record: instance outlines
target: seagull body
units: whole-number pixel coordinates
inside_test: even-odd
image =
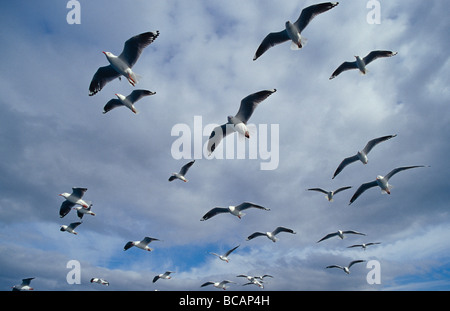
[[[135,103],[143,97],[153,95],[157,93],[153,92],[152,92],[148,90],[134,90],[127,96],[118,93],[114,94],[119,98],[115,99],[110,99],[104,107],[103,115],[104,114],[110,111],[115,108],[124,106],[131,110],[133,113],[138,114],[138,110],[135,108],[134,103]]]
[[[236,206],[229,206],[225,208],[223,207],[216,207],[207,212],[202,218],[201,221],[204,221],[209,219],[218,214],[225,213],[229,213],[239,218],[239,219],[246,214],[241,212],[242,211],[249,208],[255,208],[264,210],[268,211],[271,209],[249,202],[244,202]]]
[[[82,222],[75,222],[68,225],[69,226],[65,225],[61,225],[60,231],[65,231],[76,235],[78,234],[75,230],[75,228],[79,226]]]
[[[348,266],[345,267],[337,265],[332,265],[325,267],[328,268],[337,268],[341,269],[347,274],[351,273],[350,272],[350,270],[349,270],[351,266],[357,263],[365,262],[365,260],[356,260],[351,262],[350,262]]]
[[[153,278],[153,283],[155,283],[158,279],[162,278],[160,279],[171,279],[171,278],[170,274],[175,272],[173,271],[166,271],[165,273],[157,275]]]
[[[204,286],[212,285],[217,288],[222,288],[220,289],[226,290],[227,286],[226,285],[230,283],[236,283],[228,280],[224,280],[220,282],[213,282],[209,281],[202,284],[201,287],[206,287]]]
[[[65,193],[58,194],[66,199],[61,205],[60,210],[60,217],[62,218],[68,214],[70,212],[71,208],[75,206],[75,205],[79,205],[85,208],[89,208],[89,204],[84,200],[82,198],[84,194],[87,190],[87,188],[73,187],[72,189],[72,193],[70,194],[65,192]]]
[[[358,231],[349,230],[345,231],[339,230],[336,232],[330,233],[325,236],[318,241],[317,243],[321,242],[322,241],[330,238],[336,236],[341,237],[339,238],[343,239],[345,234],[350,234],[365,235],[364,233],[356,232]]]
[[[367,246],[375,245],[380,244],[382,243],[378,242],[371,242],[369,243],[357,244],[349,246],[346,248],[351,248],[360,247],[365,250],[366,250]]]
[[[396,135],[389,135],[376,138],[369,141],[361,151],[359,151],[354,155],[350,157],[345,158],[339,165],[334,174],[332,178],[333,179],[348,165],[359,160],[360,161],[364,164],[368,164],[368,153],[372,150],[374,146],[380,143],[395,137],[398,135],[394,134]]]
[[[306,41],[301,35],[301,33],[314,17],[331,9],[339,4],[339,2],[327,2],[309,6],[302,11],[298,19],[293,23],[288,20],[285,24],[285,29],[281,31],[269,33],[263,40],[256,52],[253,58],[254,62],[258,58],[270,48],[274,46],[285,42],[291,40],[291,49],[301,49]]]
[[[151,44],[159,35],[159,31],[154,32],[146,32],[135,36],[129,39],[125,42],[123,50],[121,54],[117,56],[110,52],[103,52],[110,64],[99,68],[94,75],[89,87],[89,96],[95,95],[97,93],[109,82],[124,75],[133,87],[138,83],[138,77],[131,69],[138,59],[144,48]]]
[[[152,249],[147,245],[151,242],[154,241],[161,241],[158,239],[149,237],[145,237],[143,240],[139,241],[128,241],[124,247],[124,251],[125,251],[134,246],[135,246],[141,249],[149,251],[150,251],[154,250]]]
[[[333,200],[334,195],[344,190],[351,188],[351,186],[346,186],[337,189],[333,191],[327,191],[321,188],[311,188],[306,190],[312,191],[316,191],[321,192],[325,194],[328,201],[332,202]]]
[[[97,283],[102,285],[109,286],[109,282],[101,278],[91,278],[90,282],[93,283]]]
[[[354,69],[358,69],[362,74],[366,74],[367,72],[366,66],[373,61],[378,58],[385,57],[391,57],[397,55],[397,52],[378,50],[374,50],[376,51],[371,51],[368,55],[363,58],[358,57],[360,56],[355,56],[356,60],[353,62],[345,62],[340,65],[333,73],[329,79],[333,79],[338,76],[342,72],[348,70]]]
[[[356,191],[350,200],[349,205],[353,203],[362,193],[368,189],[373,187],[378,186],[381,188],[382,193],[385,193],[390,194],[390,191],[392,187],[392,185],[388,183],[389,179],[397,173],[401,171],[413,168],[424,167],[423,165],[418,165],[420,166],[412,166],[395,168],[385,176],[377,175],[376,180],[366,183],[362,184]]]
[[[211,133],[208,140],[207,149],[210,156],[216,148],[224,137],[232,133],[237,132],[243,135],[247,138],[251,138],[247,127],[247,123],[249,119],[260,102],[264,101],[268,97],[276,91],[276,89],[272,89],[270,90],[265,90],[254,93],[249,95],[241,100],[240,107],[236,115],[227,117],[228,122],[219,126],[215,127]]]
[[[193,160],[183,166],[178,173],[176,172],[172,173],[172,176],[170,176],[169,181],[172,181],[176,179],[179,179],[185,182],[189,182],[188,181],[185,177],[190,167],[194,164],[195,160]]]
[[[228,257],[233,251],[239,247],[239,245],[227,251],[225,254],[221,255],[211,252],[209,253],[216,256],[223,261],[227,262],[227,263],[229,262],[229,258]]]
[[[80,219],[82,219],[84,214],[88,214],[94,216],[95,216],[95,213],[91,211],[92,204],[90,204],[88,208],[86,208],[82,206],[77,206],[73,208],[73,209],[77,211],[77,214]]]
[[[16,285],[12,287],[12,290],[15,291],[25,291],[34,290],[34,288],[30,286],[30,281],[34,279],[34,277],[32,278],[28,278],[22,279],[22,283],[20,285]]]
[[[247,237],[247,240],[250,240],[256,237],[261,236],[265,236],[274,242],[276,242],[278,239],[276,237],[277,234],[281,232],[285,232],[293,234],[296,234],[296,232],[295,232],[291,229],[283,227],[277,227],[274,231],[270,232],[264,232],[266,233],[260,232],[256,232]]]

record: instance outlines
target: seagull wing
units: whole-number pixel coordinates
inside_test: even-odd
[[[134,246],[132,241],[129,241],[129,243],[128,241],[124,247],[124,251],[128,250],[129,249]]]
[[[59,213],[60,214],[60,218],[62,218],[68,214],[73,206],[75,206],[75,204],[71,202],[66,200],[61,205]]]
[[[75,223],[72,223],[68,226],[72,229],[74,229],[79,226],[82,222],[73,222]]]
[[[209,281],[204,283],[200,286],[202,287],[210,285],[214,285],[214,282]]]
[[[341,266],[337,265],[331,265],[326,267],[327,268],[334,268],[345,269]]]
[[[90,83],[89,90],[89,96],[92,96],[101,91],[104,86],[109,82],[119,77],[120,77],[121,74],[114,69],[111,65],[106,65],[108,66],[101,67],[97,70],[92,79]]]
[[[324,194],[328,194],[329,193],[325,190],[321,188],[310,188],[306,190],[312,191],[316,191],[324,193]]]
[[[313,18],[320,14],[325,12],[338,5],[338,2],[325,2],[327,3],[322,3],[314,5],[312,5],[302,10],[301,14],[297,20],[294,24],[295,24],[300,34],[306,26],[311,22]]]
[[[221,125],[214,128],[210,135],[209,139],[208,140],[207,149],[210,155],[213,152],[220,143],[224,137],[234,132],[234,130],[232,126],[228,126],[227,127],[228,123]]]
[[[381,244],[381,242],[369,242],[371,243],[366,243],[366,246],[375,245]]]
[[[159,31],[154,32],[146,32],[135,36],[129,39],[124,43],[124,47],[122,53],[118,56],[128,64],[130,68],[134,65],[141,54],[144,48],[151,44],[159,35]]]
[[[362,184],[356,191],[350,200],[350,201],[349,205],[355,201],[363,192],[370,188],[377,186],[377,184],[376,180],[374,181]]]
[[[87,190],[87,188],[75,187],[72,188],[73,192],[72,190],[72,195],[77,197],[82,198],[84,194]]]
[[[227,256],[239,247],[240,245],[237,246],[231,249],[225,253],[225,256]]]
[[[374,51],[371,51],[368,55],[363,58],[363,60],[366,65],[378,58],[383,57],[389,57],[393,56],[397,54],[397,52],[388,51],[382,50],[378,50]]]
[[[333,194],[336,194],[342,191],[353,187],[349,186],[346,186],[344,187],[339,188],[333,192],[335,193]]]
[[[250,202],[243,202],[234,208],[240,211],[250,208],[256,208],[266,210],[270,210],[270,209]]]
[[[362,235],[366,235],[366,234],[351,230],[346,230],[348,231],[343,231],[343,234],[353,234]]]
[[[348,267],[349,268],[353,265],[357,263],[365,262],[365,260],[355,260],[351,262],[350,263]]]
[[[134,103],[141,99],[143,97],[153,95],[157,93],[147,90],[139,89],[131,92],[127,97],[132,103]]]
[[[283,31],[269,33],[263,40],[257,50],[253,58],[254,61],[258,58],[269,49],[274,46],[280,44],[289,40],[289,37],[286,30],[281,30]]]
[[[240,107],[235,117],[242,121],[242,122],[246,124],[253,113],[258,104],[263,101],[268,97],[275,92],[276,92],[276,88],[271,90],[265,90],[254,93],[249,95],[243,99],[241,101]]]
[[[190,167],[194,164],[195,160],[191,161],[183,166],[180,171],[179,173],[184,176],[188,171]]]
[[[150,237],[145,237],[141,242],[141,243],[146,244],[147,244],[147,245],[153,241],[160,241],[159,239]]]
[[[387,140],[397,136],[398,135],[388,135],[386,136],[385,136],[373,139],[369,141],[366,145],[363,150],[364,153],[367,154],[371,151],[373,147],[379,143],[380,143]]]
[[[276,235],[281,232],[285,232],[295,234],[297,233],[291,229],[284,227],[278,227],[271,233],[274,235]]]
[[[334,174],[332,178],[333,179],[348,165],[354,162],[358,161],[358,159],[359,159],[357,155],[353,155],[355,156],[348,157],[343,160],[339,165]]]
[[[215,207],[209,211],[202,217],[201,221],[204,221],[209,219],[218,214],[225,213],[227,213],[229,211],[228,208]]]
[[[339,234],[336,232],[332,233],[330,233],[325,236],[318,241],[316,242],[318,243],[322,241],[330,238]]]
[[[338,76],[338,75],[344,71],[345,71],[358,68],[356,62],[356,61],[352,62],[343,62],[332,74],[329,79],[333,79]]]
[[[246,240],[250,240],[259,236],[266,236],[266,234],[261,232],[255,232],[246,238],[248,239]]]
[[[110,111],[115,108],[122,106],[123,106],[122,102],[120,100],[116,99],[110,99],[106,104],[103,109],[103,112],[104,114]]]
[[[30,283],[34,278],[33,276],[32,278],[28,278],[22,279],[22,284],[20,285],[24,286],[28,286]]]
[[[421,167],[425,167],[422,165],[418,166],[412,166],[402,167],[396,168],[394,169],[385,176],[385,179],[388,180],[394,175],[399,172],[405,170],[413,168]]]

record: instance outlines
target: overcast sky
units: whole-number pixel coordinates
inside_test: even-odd
[[[0,76],[0,172],[0,290],[9,290],[25,277],[36,277],[31,283],[36,290],[217,290],[199,285],[207,281],[233,280],[229,290],[260,290],[253,286],[240,286],[246,281],[235,276],[271,274],[263,290],[450,290],[449,143],[450,139],[449,22],[447,1],[380,1],[380,24],[369,24],[367,16],[373,13],[366,1],[341,0],[337,7],[316,17],[302,33],[309,41],[301,50],[291,50],[289,42],[273,47],[255,61],[251,60],[260,42],[270,32],[283,30],[286,20],[296,21],[302,9],[317,1],[184,1],[81,1],[80,24],[68,24],[66,1],[25,1],[1,2],[2,69]],[[254,146],[260,148],[256,158],[237,159],[237,151],[229,157],[211,159],[197,150],[205,145],[212,125],[222,124],[238,110],[241,99],[254,92],[276,88],[276,92],[258,106],[250,121]],[[133,70],[143,77],[134,89],[125,79],[112,81],[94,96],[88,96],[88,86],[97,68],[108,64],[102,50],[119,55],[126,40],[140,33],[159,30],[161,35],[144,50]],[[72,187],[88,187],[84,198],[92,202],[96,216],[85,215],[76,236],[59,230],[61,225],[79,221],[74,210],[61,220],[58,210],[64,199],[57,194],[71,191]],[[397,51],[398,55],[370,63],[366,76],[351,70],[332,80],[327,79],[340,64],[377,49]],[[398,166],[429,165],[400,173],[389,180],[394,186],[390,195],[382,195],[377,187],[366,191],[351,206],[347,204],[358,186]],[[104,104],[118,93],[126,95],[136,88],[157,92],[137,103],[138,115],[123,107],[102,114]],[[340,161],[362,149],[371,138],[394,134],[398,136],[373,148],[367,166],[359,162],[347,166],[335,179],[331,178]],[[226,213],[202,222],[201,217],[213,207],[237,205],[246,200],[265,206],[271,211],[248,210],[242,220]],[[379,262],[381,284],[368,284],[366,276],[373,270],[364,263],[353,266],[349,275],[338,269],[324,269],[331,264],[345,265],[356,259]],[[263,236],[247,242],[246,237],[256,231],[271,231],[280,225],[296,230],[296,234],[281,233],[276,244]],[[184,135],[192,135],[190,156],[178,160],[173,144]],[[151,243],[152,253],[134,247],[125,252],[122,247],[130,240],[140,240],[147,235],[162,240]],[[199,155],[187,175],[189,182],[169,181],[170,174],[195,157]],[[323,194],[305,190],[314,187],[334,190],[343,186],[353,186],[328,203]],[[366,236],[337,237],[318,243],[323,236],[339,229],[362,231]],[[81,263],[81,284],[67,283],[71,259]],[[223,253],[240,244],[227,264],[208,252]],[[175,271],[171,280],[151,281],[154,276],[167,270]],[[365,242],[382,242],[365,250],[346,247]],[[88,282],[93,276],[108,279],[110,287]],[[221,146],[239,138],[236,134],[226,137]],[[274,160],[272,169],[262,169],[261,164]],[[190,131],[172,132],[181,127]],[[202,140],[194,145],[194,136]]]

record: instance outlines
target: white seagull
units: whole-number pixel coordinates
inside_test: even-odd
[[[346,248],[351,248],[360,247],[365,250],[366,250],[367,246],[376,245],[381,244],[381,242],[371,242],[369,243],[357,244],[349,246]]]
[[[312,191],[316,191],[321,192],[325,194],[328,201],[332,202],[333,200],[334,195],[344,190],[351,188],[351,186],[346,186],[337,189],[333,191],[327,191],[321,188],[310,188],[306,190]]]
[[[276,237],[277,234],[281,232],[285,232],[293,234],[296,234],[296,232],[295,232],[291,229],[283,227],[277,227],[274,231],[270,232],[264,232],[266,233],[260,232],[255,232],[249,236],[248,235],[247,240],[250,240],[256,237],[261,236],[265,236],[274,242],[276,242],[278,239]]]
[[[78,234],[75,230],[75,228],[79,226],[83,222],[73,222],[75,223],[71,223],[67,226],[68,225],[61,225],[60,231],[64,232],[65,231],[76,235]]]
[[[285,29],[281,31],[277,32],[270,33],[265,37],[260,45],[257,50],[253,58],[254,61],[270,48],[274,46],[285,42],[291,40],[291,49],[301,49],[306,42],[306,39],[301,36],[301,33],[304,29],[311,21],[314,17],[331,9],[339,4],[339,2],[327,2],[313,5],[312,5],[302,10],[301,14],[295,23],[288,21],[285,24]]]
[[[264,288],[263,282],[259,280],[258,280],[255,278],[254,278],[247,283],[242,284],[243,286],[250,285],[255,285],[261,288]]]
[[[87,190],[87,188],[75,187],[72,188],[72,193],[70,194],[65,192],[58,195],[64,197],[66,200],[61,204],[60,211],[60,217],[62,218],[65,216],[70,212],[71,208],[75,206],[75,205],[79,205],[85,208],[89,208],[90,204],[84,200],[82,198],[84,194]]]
[[[365,262],[365,260],[355,260],[351,262],[350,262],[348,266],[345,267],[337,265],[332,265],[325,267],[328,268],[337,268],[342,269],[345,273],[349,274],[350,272],[350,270],[349,270],[351,266],[357,263]]]
[[[30,282],[35,278],[33,276],[32,278],[28,278],[22,279],[22,283],[19,285],[15,285],[12,287],[12,291],[25,291],[34,290],[34,288],[30,286]]]
[[[372,150],[374,146],[380,143],[395,137],[398,136],[395,134],[393,135],[389,135],[376,138],[369,141],[361,151],[359,151],[354,155],[350,157],[345,158],[339,165],[334,174],[332,178],[333,179],[348,165],[359,160],[360,161],[364,164],[368,164],[368,153]]]
[[[246,214],[241,212],[242,211],[249,208],[255,208],[263,210],[270,211],[270,209],[250,202],[244,202],[236,206],[220,207],[216,207],[207,212],[201,219],[201,221],[204,221],[209,219],[218,214],[225,213],[229,213],[240,218]]]
[[[211,252],[209,253],[216,256],[223,261],[227,262],[227,263],[229,262],[229,258],[228,257],[233,251],[237,249],[240,245],[237,246],[227,251],[225,254],[221,255],[217,254],[218,253]]]
[[[259,286],[260,288],[264,288],[263,283],[263,278],[266,277],[273,277],[269,275],[257,276],[253,276],[241,274],[242,275],[237,275],[237,277],[245,277],[248,281],[249,282],[242,285],[249,285],[253,284]]]
[[[90,204],[88,208],[86,208],[82,206],[77,206],[73,208],[73,209],[77,211],[77,214],[80,219],[82,219],[84,214],[88,214],[94,216],[95,216],[95,213],[91,211],[92,204]]]
[[[418,165],[420,166],[412,166],[402,167],[396,168],[391,171],[385,176],[377,175],[376,180],[366,183],[362,184],[356,191],[350,200],[349,205],[353,203],[362,193],[368,189],[373,187],[378,186],[381,188],[382,193],[386,193],[390,194],[390,191],[392,187],[393,186],[388,183],[389,179],[397,173],[404,170],[421,167],[425,167],[422,165]]]
[[[94,75],[89,87],[89,96],[95,95],[97,93],[109,82],[117,78],[120,78],[122,75],[126,77],[129,82],[134,87],[138,81],[138,77],[131,69],[135,63],[136,63],[144,48],[151,44],[159,35],[159,31],[154,32],[146,32],[135,36],[127,40],[124,45],[123,50],[119,56],[116,56],[110,52],[103,52],[110,64],[99,68]]]
[[[168,179],[170,182],[176,179],[179,179],[185,182],[189,182],[188,181],[185,177],[185,176],[190,168],[195,162],[195,160],[193,160],[183,166],[182,167],[178,173],[174,172]]]
[[[335,236],[339,236],[342,240],[343,239],[345,234],[351,234],[362,235],[366,235],[363,233],[351,230],[341,231],[343,230],[339,230],[336,232],[330,233],[325,236],[318,241],[316,242],[318,243],[322,241],[330,238]]]
[[[135,246],[141,249],[149,251],[150,251],[154,250],[147,245],[153,241],[161,241],[158,239],[149,237],[145,237],[143,240],[139,241],[128,241],[124,247],[124,251],[125,251],[134,246]]]
[[[338,76],[342,72],[348,70],[354,69],[358,69],[362,74],[366,74],[367,72],[366,66],[371,62],[378,58],[383,57],[391,57],[397,55],[397,52],[388,51],[380,50],[371,51],[368,55],[361,59],[359,56],[355,56],[356,60],[352,62],[345,62],[340,65],[333,73],[329,79],[333,79]]]
[[[109,283],[109,282],[104,279],[100,278],[91,278],[90,282],[92,283],[96,283],[107,286],[111,285]]]
[[[210,156],[217,147],[224,137],[232,133],[237,132],[243,135],[247,138],[251,138],[247,127],[247,123],[257,106],[268,97],[276,91],[276,89],[272,89],[270,90],[265,90],[254,93],[249,95],[241,100],[240,107],[236,115],[234,116],[228,116],[228,122],[222,125],[215,127],[211,133],[208,140],[207,149]]]
[[[227,284],[232,283],[236,283],[228,280],[224,280],[220,282],[213,282],[209,281],[202,284],[201,287],[206,287],[204,286],[212,285],[217,288],[222,288],[220,289],[226,290],[228,288]]]
[[[148,90],[138,89],[140,90],[135,90],[133,91],[127,96],[118,93],[114,94],[119,98],[115,99],[110,99],[104,107],[103,115],[104,114],[110,111],[115,108],[124,106],[131,110],[133,113],[137,114],[139,113],[137,109],[135,108],[134,104],[142,98],[146,96],[148,96],[156,94],[156,92],[153,92]]]
[[[156,275],[153,279],[153,283],[155,283],[158,279],[162,278],[160,279],[171,279],[171,278],[170,274],[172,273],[176,273],[173,271],[166,271],[165,273]]]

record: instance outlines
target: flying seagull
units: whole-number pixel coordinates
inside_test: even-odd
[[[342,269],[345,273],[349,274],[350,272],[350,267],[357,263],[365,262],[365,260],[355,260],[351,262],[350,262],[348,266],[347,267],[343,267],[338,265],[332,265],[325,267],[328,268],[337,268]]]
[[[33,276],[32,278],[28,278],[22,279],[22,283],[19,285],[15,285],[12,287],[12,291],[26,291],[33,290],[34,288],[30,286],[30,282],[35,278]]]
[[[204,221],[209,219],[218,214],[225,213],[230,213],[235,216],[237,216],[239,219],[246,214],[241,212],[242,211],[249,208],[255,208],[263,210],[270,211],[270,209],[250,202],[244,202],[236,206],[220,207],[216,207],[207,212],[202,218],[201,221]]]
[[[110,64],[99,68],[94,75],[89,87],[89,96],[92,96],[99,92],[107,83],[117,78],[120,78],[122,75],[126,77],[129,82],[134,87],[138,81],[138,77],[131,69],[140,56],[144,48],[151,44],[159,35],[159,31],[155,32],[146,32],[135,36],[127,40],[124,44],[123,50],[119,56],[116,56],[110,52],[103,52]]]
[[[377,175],[376,180],[366,183],[362,184],[356,191],[350,200],[349,205],[353,203],[362,193],[368,189],[377,186],[381,187],[382,193],[386,193],[390,194],[390,190],[393,186],[388,183],[389,179],[397,173],[404,170],[421,167],[425,167],[422,165],[418,165],[420,166],[412,166],[402,167],[396,168],[391,171],[385,176]]]
[[[263,282],[259,280],[255,279],[257,278],[252,278],[254,279],[249,280],[249,282],[242,284],[243,286],[250,285],[256,285],[261,288],[264,288]]]
[[[397,52],[388,51],[382,50],[374,50],[376,51],[371,51],[368,55],[361,59],[359,56],[355,56],[356,60],[352,62],[343,62],[333,73],[329,79],[333,79],[338,76],[342,72],[348,70],[354,69],[358,69],[362,74],[366,74],[367,72],[366,66],[373,61],[378,58],[385,57],[391,57],[397,55]]]
[[[94,216],[95,216],[95,213],[91,211],[92,204],[90,204],[88,208],[83,207],[81,206],[77,206],[72,209],[75,209],[77,212],[77,214],[80,219],[82,219],[84,215],[84,214],[88,214]]]
[[[381,244],[381,242],[371,242],[369,243],[357,244],[349,246],[346,248],[351,248],[360,247],[365,250],[367,247],[368,246],[374,245]]]
[[[189,182],[188,181],[185,177],[186,174],[192,165],[194,164],[195,160],[193,160],[183,166],[182,167],[178,173],[174,172],[170,178],[168,179],[170,182],[176,179],[179,179],[185,182]]]
[[[270,90],[265,90],[254,93],[249,95],[241,100],[240,107],[236,115],[234,116],[228,116],[228,122],[222,125],[215,127],[211,133],[208,142],[207,149],[210,156],[216,148],[224,137],[228,135],[237,131],[246,137],[250,139],[250,135],[247,127],[247,123],[259,103],[263,101],[277,90],[275,88]]]
[[[134,103],[135,103],[145,96],[149,96],[157,93],[148,90],[138,89],[140,90],[135,90],[133,91],[127,96],[118,93],[114,94],[119,98],[115,99],[110,99],[104,107],[103,115],[104,114],[108,112],[115,108],[124,106],[131,110],[133,113],[138,114],[138,110],[135,108]]]
[[[255,232],[249,236],[248,235],[247,240],[250,240],[256,237],[261,236],[265,236],[274,242],[278,241],[277,240],[276,235],[281,232],[285,232],[293,234],[296,234],[296,232],[295,232],[291,229],[283,227],[277,227],[274,231],[270,232],[264,232],[266,233],[259,232]]]
[[[161,241],[158,239],[149,237],[145,237],[143,240],[139,241],[128,241],[124,247],[124,251],[125,251],[134,246],[135,246],[141,249],[149,251],[150,251],[154,250],[152,249],[147,245],[151,242],[154,241]]]
[[[109,286],[109,282],[104,279],[100,278],[91,278],[90,282],[93,283],[97,283],[102,285]]]
[[[61,225],[60,231],[64,232],[65,231],[76,235],[78,234],[75,230],[75,228],[79,226],[82,222],[73,222],[75,223],[71,223],[67,226],[68,225]]]
[[[223,261],[229,262],[229,258],[228,257],[233,251],[237,249],[240,245],[237,246],[227,251],[225,254],[221,255],[211,252],[209,253],[213,255],[214,255],[218,257]]]
[[[346,186],[337,189],[333,191],[327,191],[321,188],[310,188],[306,190],[312,191],[316,191],[321,192],[325,194],[326,194],[326,198],[331,202],[333,201],[333,196],[338,193],[344,190],[351,188],[351,186]]]
[[[222,288],[220,289],[226,290],[227,286],[226,285],[230,283],[236,283],[228,280],[224,280],[220,282],[213,282],[209,281],[202,284],[201,287],[206,287],[204,286],[212,285],[217,288]]]
[[[348,165],[359,160],[360,161],[364,164],[368,164],[368,153],[371,151],[374,146],[380,143],[395,137],[398,135],[394,134],[396,135],[389,135],[376,138],[369,141],[361,151],[359,151],[354,155],[350,157],[345,158],[339,165],[334,174],[332,178],[333,179]]]
[[[254,284],[260,287],[260,288],[264,288],[263,283],[263,279],[266,277],[273,277],[269,275],[257,276],[253,276],[241,274],[236,276],[239,277],[245,277],[249,282],[242,285],[249,285]]]
[[[165,273],[156,275],[153,279],[153,283],[155,283],[158,279],[162,278],[160,279],[171,279],[171,278],[170,274],[172,273],[176,273],[173,271],[166,271]]]
[[[339,230],[336,232],[330,233],[325,236],[318,241],[316,242],[318,243],[322,241],[330,238],[335,236],[339,236],[342,240],[343,239],[345,234],[350,234],[365,235],[364,233],[356,232],[358,231],[348,230],[345,231]]]
[[[285,24],[285,29],[281,31],[269,33],[263,40],[256,52],[253,58],[254,62],[258,58],[270,48],[274,46],[285,42],[291,40],[291,49],[301,49],[307,40],[301,36],[301,33],[314,17],[331,9],[339,4],[339,2],[326,2],[321,4],[312,5],[302,10],[301,14],[295,23],[288,21]]]
[[[76,205],[80,205],[85,208],[89,208],[89,206],[88,202],[84,201],[82,198],[84,194],[87,190],[87,188],[75,187],[72,188],[72,193],[70,194],[65,192],[58,195],[64,197],[66,200],[61,204],[60,211],[60,217],[62,218],[68,214],[72,208]]]

